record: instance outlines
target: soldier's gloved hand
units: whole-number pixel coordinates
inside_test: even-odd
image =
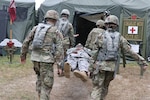
[[[143,66],[143,70],[146,70],[148,67],[149,66]]]
[[[90,72],[86,73],[88,74],[88,77],[90,77]]]
[[[80,34],[75,34],[74,37],[78,37],[79,35]]]
[[[92,72],[88,72],[88,77],[91,78],[93,77],[93,73]]]
[[[149,66],[143,66],[142,68],[144,72],[145,72],[148,67]]]
[[[26,55],[21,55],[20,57],[21,63],[25,63],[26,61]]]
[[[140,75],[143,76],[143,75],[146,70],[148,66],[146,65],[142,66],[141,67],[141,71]]]

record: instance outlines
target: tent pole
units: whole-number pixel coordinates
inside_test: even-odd
[[[144,21],[145,21],[143,28],[144,27],[143,40],[143,45],[142,56],[146,59],[147,59],[147,55],[146,57],[147,51],[147,41],[146,43],[147,39],[147,21],[148,17],[146,16],[148,16],[148,12],[147,11],[144,17]]]

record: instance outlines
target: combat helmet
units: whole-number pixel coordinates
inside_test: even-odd
[[[64,9],[61,11],[61,15],[65,14],[66,15],[70,16],[70,13],[68,9]]]
[[[96,26],[103,27],[105,26],[105,22],[103,20],[99,20],[96,22]]]
[[[119,25],[119,20],[117,16],[113,15],[109,15],[105,20],[105,24],[111,24],[109,23],[113,24],[112,23],[116,25]]]
[[[59,18],[58,12],[54,10],[48,10],[45,15],[44,18],[44,19],[48,18],[58,20]]]

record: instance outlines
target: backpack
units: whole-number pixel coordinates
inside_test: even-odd
[[[107,60],[112,61],[116,61],[118,59],[119,51],[119,46],[120,38],[121,34],[118,32],[113,32],[105,31],[102,36],[103,38],[102,37],[103,41],[103,44],[101,48],[99,48],[98,56],[97,60],[102,61],[106,61]]]
[[[32,46],[33,50],[42,49],[43,47],[43,45],[44,39],[48,29],[52,26],[51,25],[42,23],[39,23],[36,30],[32,44]]]

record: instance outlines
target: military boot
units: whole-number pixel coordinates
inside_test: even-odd
[[[88,80],[88,77],[85,71],[74,70],[76,71],[73,72],[75,76],[79,78],[84,82]]]
[[[70,78],[70,73],[71,67],[69,63],[65,62],[64,67],[64,74],[66,78]]]

